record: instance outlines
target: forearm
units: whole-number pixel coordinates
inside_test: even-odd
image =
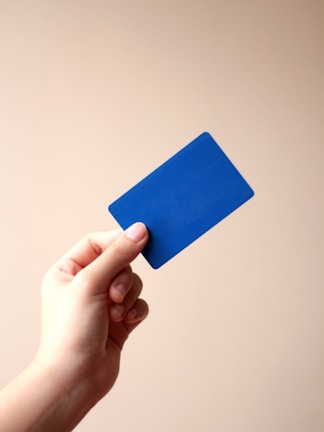
[[[86,380],[80,380],[76,383],[74,378],[70,376],[66,379],[67,375],[63,376],[55,367],[51,366],[43,367],[34,362],[21,374],[13,381],[0,391],[0,432],[57,432],[55,431],[66,432],[71,431],[80,421],[92,407],[96,402],[94,397],[95,393],[91,391],[91,384]]]

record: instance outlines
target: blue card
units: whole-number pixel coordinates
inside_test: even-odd
[[[138,221],[143,222],[148,228],[150,235],[149,240],[142,253],[153,268],[157,269],[177,254],[253,196],[254,192],[242,176],[214,140],[209,133],[205,132],[199,136],[169,159],[110,205],[108,209],[123,229]]]

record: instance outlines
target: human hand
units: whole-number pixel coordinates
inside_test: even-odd
[[[138,298],[142,289],[142,283],[139,277],[132,272],[130,263],[142,250],[148,239],[148,232],[143,224],[137,223],[124,232],[120,230],[94,233],[86,237],[77,244],[49,270],[43,281],[42,288],[42,336],[37,361],[59,368],[67,380],[86,381],[95,403],[111,389],[118,375],[121,350],[130,333],[148,315],[148,304],[143,300]]]
[[[51,268],[44,278],[42,286],[42,337],[38,352],[33,362],[17,377],[0,391],[0,428],[2,432],[31,431],[70,432],[96,403],[111,389],[118,375],[121,350],[127,338],[134,328],[148,315],[148,304],[139,298],[142,288],[142,283],[139,277],[133,273],[130,264],[144,247],[148,239],[148,232],[143,224],[137,222],[124,232],[120,230],[95,233],[84,238]]]
[[[139,277],[133,273],[130,264],[144,247],[148,239],[148,232],[143,224],[137,222],[124,232],[120,230],[95,233],[86,237],[75,246],[48,271],[42,283],[42,336],[40,346],[34,361],[15,379],[0,391],[0,429],[4,432],[29,431],[70,432],[96,403],[111,389],[118,375],[121,350],[130,333],[148,315],[148,304],[139,298],[142,288],[142,283]]]

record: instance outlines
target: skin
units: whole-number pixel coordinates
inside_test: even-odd
[[[116,381],[119,371],[121,351],[129,335],[148,315],[148,304],[140,296],[142,289],[141,279],[133,272],[130,264],[143,249],[148,239],[148,232],[143,224],[137,223],[124,232],[120,230],[93,233],[85,237],[60,259],[46,274],[42,284],[42,335],[39,348],[34,360],[20,375],[0,392],[0,428],[1,432],[71,431],[97,402],[108,393]]]

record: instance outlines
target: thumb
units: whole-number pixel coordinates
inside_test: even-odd
[[[149,236],[148,231],[144,224],[139,221],[131,226],[125,231],[96,259],[76,275],[75,278],[81,281],[90,295],[96,295],[106,292],[110,284],[116,275],[136,258],[142,250],[147,242]]]

